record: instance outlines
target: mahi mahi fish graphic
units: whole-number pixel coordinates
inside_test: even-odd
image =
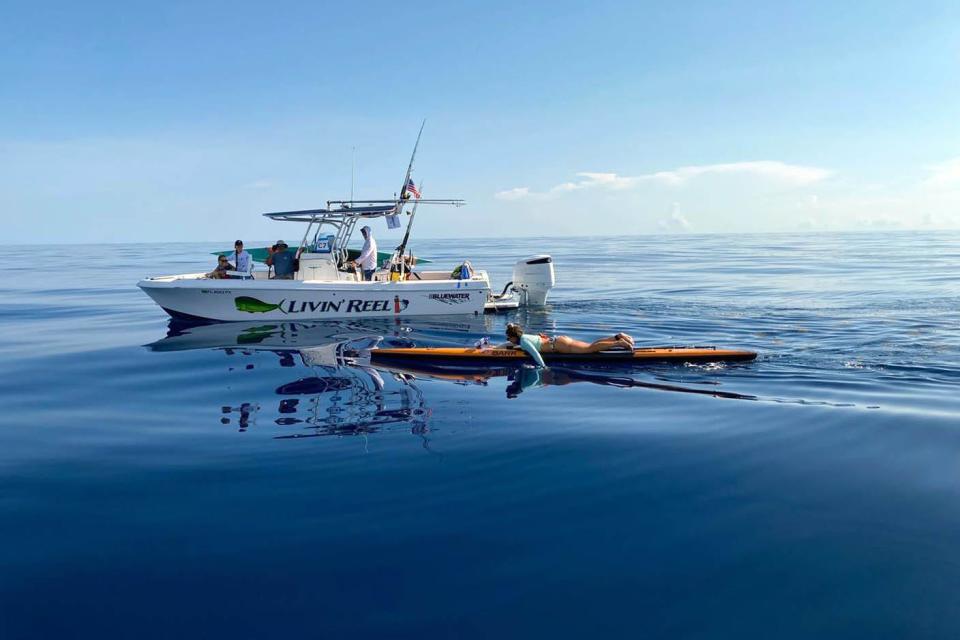
[[[235,297],[235,305],[237,310],[250,313],[266,313],[275,310],[280,309],[283,302],[283,300],[276,304],[264,302],[256,298],[245,296]]]

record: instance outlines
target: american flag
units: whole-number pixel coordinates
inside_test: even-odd
[[[408,180],[405,189],[406,192],[409,193],[419,200],[420,197],[420,193],[413,181],[412,178],[408,178]]]

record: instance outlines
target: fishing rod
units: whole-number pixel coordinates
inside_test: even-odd
[[[422,122],[408,166],[400,193],[400,209],[402,209],[402,203],[407,189],[407,185],[409,182],[415,157],[423,129],[424,129],[426,120],[424,118]],[[402,211],[398,210],[398,214]]]
[[[426,120],[424,117],[410,158],[403,182],[397,207],[396,214],[401,215],[406,199],[407,187],[409,183],[416,154],[425,124]],[[404,237],[401,243],[397,248],[396,259],[399,261],[401,277],[403,273],[403,257],[409,237],[411,227],[419,201],[418,197],[410,217]]]
[[[397,248],[397,256],[401,266],[401,276],[404,269],[403,255],[406,249],[412,226],[420,200],[418,198],[413,207],[409,218],[404,236],[401,243]],[[423,191],[423,184],[422,182],[420,188],[422,194]]]

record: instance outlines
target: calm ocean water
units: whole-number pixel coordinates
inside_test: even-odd
[[[338,637],[953,638],[960,628],[960,234],[943,232],[499,240],[470,243],[419,242],[414,249],[446,268],[469,256],[502,287],[516,258],[543,251],[555,255],[559,283],[548,309],[472,320],[176,326],[134,285],[141,276],[207,269],[217,245],[189,244],[4,248],[12,268],[0,289],[0,637],[266,638],[287,636]],[[374,336],[401,343],[465,345],[485,335],[500,336],[507,321],[517,319],[529,328],[589,337],[625,329],[643,344],[712,344],[758,350],[757,362],[725,366],[660,366],[614,371],[556,371],[547,385],[520,390],[514,375],[444,379],[359,367],[338,367],[330,358],[334,343]]]

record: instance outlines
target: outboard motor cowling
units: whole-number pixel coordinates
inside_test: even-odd
[[[515,263],[513,271],[513,288],[519,292],[522,302],[528,305],[545,305],[550,290],[555,284],[555,275],[552,257],[548,255],[538,255],[523,259]]]

